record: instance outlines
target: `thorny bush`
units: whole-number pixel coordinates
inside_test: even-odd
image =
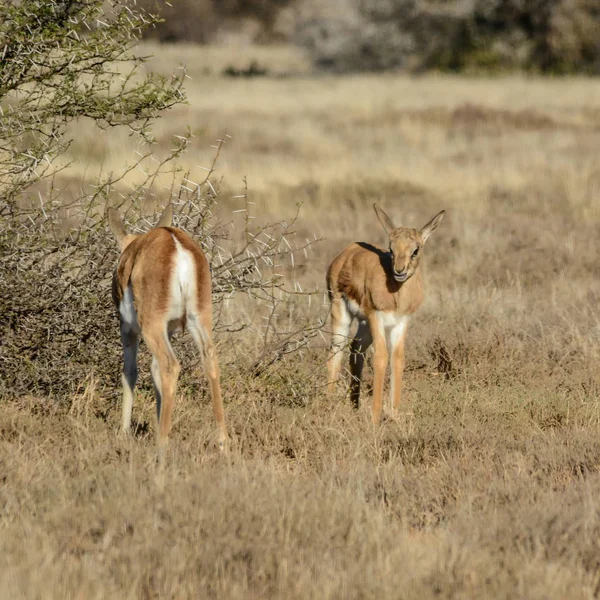
[[[170,199],[176,206],[176,224],[189,231],[204,247],[213,270],[217,332],[223,332],[256,326],[254,353],[247,366],[256,375],[283,356],[303,346],[319,329],[301,311],[289,310],[285,327],[276,316],[299,290],[286,291],[283,274],[295,254],[313,243],[292,244],[294,221],[254,226],[246,193],[242,212],[245,216],[242,236],[231,235],[233,224],[220,221],[214,211],[219,197],[218,185],[211,181],[215,164],[203,182],[193,183],[177,166],[177,160],[187,148],[192,134],[176,137],[172,149],[159,159],[149,126],[165,110],[184,101],[184,68],[169,79],[141,71],[148,59],[133,52],[144,30],[157,24],[158,18],[123,0],[0,0],[0,281],[0,397],[12,397],[27,393],[58,398],[72,394],[94,368],[101,384],[114,390],[120,363],[118,328],[110,295],[111,272],[117,261],[116,245],[107,231],[104,216],[108,203],[127,208],[130,228],[140,232],[153,223],[140,216]],[[61,188],[60,171],[67,175],[69,166],[63,159],[72,139],[68,125],[74,119],[90,119],[100,127],[126,127],[147,151],[117,174],[107,174],[98,182],[88,182],[77,198],[69,199]],[[232,321],[223,309],[240,291],[262,304],[253,325],[250,311]],[[158,192],[168,177],[171,182],[170,193]],[[133,185],[131,172],[139,173]],[[215,162],[223,143],[219,141]]]
[[[294,233],[295,219],[254,225],[247,193],[239,195],[242,226],[236,228],[235,215],[228,221],[218,218],[219,186],[210,180],[224,140],[219,141],[215,160],[205,180],[198,183],[190,181],[186,172],[178,171],[174,163],[188,145],[189,137],[180,137],[178,146],[125,195],[118,189],[128,173],[142,166],[150,154],[130,166],[124,173],[93,186],[91,193],[65,204],[59,195],[29,206],[10,219],[4,217],[0,244],[2,289],[0,293],[0,328],[2,339],[0,358],[0,396],[9,397],[27,393],[61,398],[71,395],[93,370],[102,388],[116,388],[121,359],[117,317],[111,300],[110,281],[118,256],[117,246],[107,229],[105,211],[106,203],[117,204],[126,215],[129,231],[142,232],[156,223],[158,208],[148,217],[140,216],[148,205],[171,199],[175,206],[174,224],[188,231],[203,247],[211,265],[216,335],[223,345],[228,338],[232,343],[242,329],[252,328],[255,343],[245,363],[236,366],[248,370],[249,375],[259,376],[270,366],[286,355],[301,349],[318,333],[322,323],[305,309],[311,294],[290,283],[288,275],[293,275],[294,256],[302,257],[315,240],[296,241]],[[169,172],[174,179],[168,195],[157,197],[155,185],[157,178]],[[227,310],[227,305],[236,303],[240,294],[247,298],[247,311]],[[197,377],[197,371],[184,368],[181,377]],[[197,362],[198,357],[187,355],[184,362]]]

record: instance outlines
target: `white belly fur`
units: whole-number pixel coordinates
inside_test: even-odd
[[[386,342],[390,348],[394,348],[398,340],[405,334],[409,319],[409,315],[402,315],[392,312],[377,311],[377,319],[381,332],[386,338]],[[353,320],[355,318],[362,322],[366,321],[366,317],[362,312],[357,302],[344,296],[344,300],[347,310]]]
[[[344,296],[344,301],[346,305],[347,309],[350,314],[352,318],[356,318],[361,321],[366,320],[366,316],[362,312],[357,302]]]

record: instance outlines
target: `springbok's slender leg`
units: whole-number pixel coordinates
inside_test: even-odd
[[[350,393],[351,401],[355,408],[359,408],[360,393],[362,374],[366,351],[372,343],[372,337],[370,332],[368,323],[363,320],[359,324],[356,334],[350,346],[350,368],[351,376]]]
[[[155,394],[156,404],[157,424],[160,420],[160,418],[162,399],[160,369],[158,362],[155,356],[153,355],[151,365],[151,371]],[[169,343],[170,342],[174,331],[170,331],[168,334]]]
[[[373,311],[369,316],[368,322],[374,345],[374,357],[373,361],[374,375],[373,396],[372,419],[374,425],[380,424],[382,409],[382,397],[385,373],[388,361],[388,354],[385,335],[385,331],[379,320],[377,312]]]
[[[408,321],[408,317],[404,317],[390,332],[390,343],[392,354],[391,363],[391,407],[393,411],[399,410],[401,399],[401,389],[405,364],[405,355],[404,350]]]
[[[151,371],[154,387],[156,402],[157,424],[160,420],[160,418],[162,399],[160,369],[157,359],[153,356],[151,364]]]
[[[180,370],[180,365],[172,349],[164,323],[158,323],[153,327],[146,327],[143,332],[144,340],[158,366],[158,378],[160,385],[160,410],[158,414],[158,443],[159,451],[164,450],[166,446],[171,425],[171,421],[177,382]]]
[[[218,433],[218,444],[221,451],[226,450],[228,437],[225,422],[220,383],[220,370],[214,344],[212,338],[212,327],[211,318],[192,315],[188,313],[187,325],[199,350],[203,354],[204,369],[209,382],[214,414],[217,425]]]
[[[350,330],[351,316],[342,298],[337,298],[332,301],[331,310],[331,317],[332,339],[327,368],[328,368],[328,376],[327,387],[329,393],[333,391],[341,370],[344,346],[346,345]]]
[[[124,363],[122,375],[122,386],[123,390],[122,403],[122,431],[127,434],[130,428],[132,411],[134,390],[137,380],[138,373],[137,368],[138,335],[123,324],[121,327],[121,336],[124,358]]]

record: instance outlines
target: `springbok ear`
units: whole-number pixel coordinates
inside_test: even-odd
[[[114,208],[111,207],[107,209],[107,215],[110,228],[113,234],[119,243],[120,244],[123,239],[127,234],[124,228],[123,223],[119,215],[118,211]]]
[[[446,211],[442,210],[421,229],[421,233],[423,244],[428,238],[438,227]]]
[[[381,224],[388,235],[390,235],[392,231],[396,228],[391,220],[387,214],[381,209],[377,203],[374,203],[373,207],[378,218]]]
[[[171,227],[173,214],[173,207],[170,202],[165,208],[155,228],[164,227]]]

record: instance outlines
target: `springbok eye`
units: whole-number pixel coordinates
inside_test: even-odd
[[[417,257],[419,252],[419,248],[417,245],[417,247],[413,252],[411,256],[413,259]]]

